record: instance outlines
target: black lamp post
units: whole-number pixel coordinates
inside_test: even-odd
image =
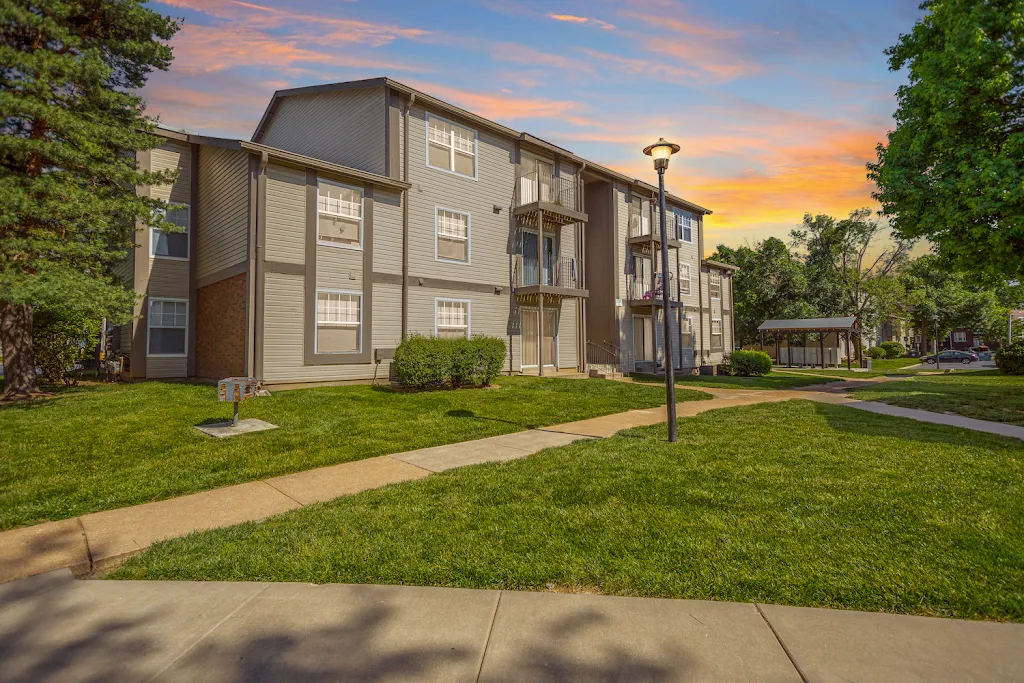
[[[938,345],[939,335],[939,317],[937,314],[933,316],[933,321],[935,328],[935,338],[934,342],[936,367],[937,370],[941,369],[940,366],[940,358]]]
[[[680,150],[680,146],[666,141],[661,137],[658,142],[643,149],[644,153],[652,157],[659,180],[659,201],[662,273],[662,290],[664,305],[663,311],[668,421],[668,442],[677,442],[676,404],[674,382],[674,363],[672,355],[672,327],[670,323],[671,306],[668,279],[669,268],[664,185],[664,174],[668,166],[670,157]]]

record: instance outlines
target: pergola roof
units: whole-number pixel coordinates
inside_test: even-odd
[[[757,330],[762,331],[811,332],[846,331],[857,329],[855,316],[842,317],[807,319],[777,320],[768,320],[761,324]]]

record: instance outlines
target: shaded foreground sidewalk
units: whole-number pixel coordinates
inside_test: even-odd
[[[549,447],[563,446],[580,439],[607,438],[624,429],[661,423],[667,419],[665,406],[592,418],[587,420],[334,465],[140,505],[88,514],[80,517],[0,532],[0,583],[63,568],[71,568],[77,576],[106,571],[161,540],[187,535],[194,532],[259,520],[297,508],[397,482],[409,481],[456,467],[521,458]],[[679,417],[688,417],[716,409],[800,399],[843,405],[868,411],[1024,439],[1023,427],[856,400],[843,393],[846,389],[889,379],[876,378],[817,385],[791,390],[748,390],[699,387],[700,391],[713,395],[714,399],[676,404]]]
[[[562,682],[668,682],[982,681],[1018,680],[1024,666],[1024,625],[766,605],[586,595],[398,586],[104,581],[73,580],[67,569],[0,586],[0,660],[5,683],[177,681],[251,682],[361,681],[473,683]]]

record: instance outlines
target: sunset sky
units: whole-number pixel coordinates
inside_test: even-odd
[[[305,0],[166,0],[152,6],[184,22],[173,44],[176,57],[169,73],[156,73],[143,93],[164,125],[206,134],[249,138],[275,89],[381,76],[390,77],[509,126],[542,137],[591,160],[648,181],[657,180],[642,147],[662,136],[683,146],[673,159],[666,180],[668,189],[715,211],[707,220],[707,251],[721,242],[734,246],[774,236],[785,237],[806,212],[840,215],[873,204],[864,166],[891,127],[895,92],[905,75],[888,72],[884,50],[910,29],[920,13],[917,0],[723,0],[708,2],[662,0],[538,2],[491,0],[437,2]]]

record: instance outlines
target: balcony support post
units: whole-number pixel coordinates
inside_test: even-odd
[[[537,215],[538,237],[539,269],[539,277],[538,282],[542,285],[539,287],[538,300],[538,373],[540,377],[544,377],[544,336],[543,332],[544,316],[544,295],[543,291],[544,277],[543,219],[543,210],[538,210]]]

